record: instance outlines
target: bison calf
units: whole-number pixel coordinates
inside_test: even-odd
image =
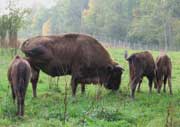
[[[168,87],[169,85],[170,94],[172,94],[172,90],[171,77],[172,66],[171,59],[165,54],[161,54],[161,55],[157,57],[156,62],[156,76],[157,84],[155,84],[156,89],[157,88],[159,94],[162,86],[163,81],[164,83],[164,87],[163,91],[166,92],[166,83],[168,79]]]
[[[134,98],[134,96],[137,84],[139,83],[139,85],[138,89],[140,89],[140,85],[144,76],[146,76],[148,78],[149,82],[149,90],[151,93],[152,89],[152,84],[154,80],[155,76],[155,65],[152,55],[148,51],[144,51],[146,52],[135,53],[128,57],[126,52],[125,57],[128,62],[129,62],[130,78],[131,93],[131,97]]]
[[[31,69],[29,63],[25,60],[19,56],[16,56],[13,60],[9,68],[8,73],[8,79],[10,83],[12,92],[12,96],[15,103],[15,98],[17,98],[17,115],[22,116],[23,116],[24,112],[24,103],[25,95],[28,83],[30,79],[31,71]]]

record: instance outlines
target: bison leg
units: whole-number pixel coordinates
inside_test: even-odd
[[[19,116],[23,116],[24,114],[24,98],[22,97],[18,97],[17,102],[18,109],[17,114]]]
[[[16,115],[18,115],[19,117],[20,113],[20,97],[17,97],[17,111]]]
[[[81,93],[84,94],[85,92],[85,84],[81,84]]]
[[[140,92],[140,89],[141,83],[138,84],[137,92]]]
[[[12,93],[13,103],[15,103],[15,98],[16,98],[13,86],[11,84],[11,89]]]
[[[149,93],[153,92],[152,91],[152,89],[153,79],[149,79],[149,85],[148,83],[149,87]]]
[[[168,77],[168,84],[170,92],[170,95],[172,95],[172,88],[171,77]]]
[[[76,79],[72,77],[71,82],[72,94],[72,96],[75,96],[76,92],[77,86],[78,85]]]
[[[21,114],[19,115],[23,116],[24,114],[24,96],[23,99],[21,101]]]
[[[167,77],[165,75],[164,79],[164,83],[163,92],[166,92],[166,87]]]
[[[141,82],[142,84],[142,78],[139,82],[139,83],[138,87],[137,92],[140,92]]]
[[[162,85],[162,80],[161,78],[159,82],[158,80],[158,84],[157,89],[158,93],[160,93]]]
[[[38,79],[39,79],[39,71],[41,70],[33,69],[32,67],[32,76],[31,80],[33,92],[33,97],[37,97],[36,91]]]
[[[23,97],[21,98],[20,99],[20,111],[19,115],[22,116],[24,115],[24,97]]]
[[[157,89],[157,79],[155,77],[153,81],[154,83],[154,88]]]
[[[132,80],[131,85],[131,98],[134,99],[135,89],[136,91],[137,82],[138,84],[141,79],[140,77],[136,77]]]

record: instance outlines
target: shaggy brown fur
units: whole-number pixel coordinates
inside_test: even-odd
[[[40,36],[29,39],[24,42],[21,49],[25,54],[35,74],[31,80],[33,85],[34,96],[36,96],[36,88],[38,79],[39,71],[41,70],[47,74],[53,76],[72,75],[71,83],[72,89],[72,94],[75,95],[78,82],[79,83],[86,84],[90,83],[99,84],[104,84],[105,87],[109,89],[116,90],[118,89],[121,81],[122,70],[123,70],[120,66],[111,59],[110,56],[103,46],[95,39],[88,35],[71,33],[73,34],[65,34],[58,36]],[[82,85],[82,91],[85,91],[84,85]]]
[[[127,59],[127,55],[125,55],[126,59],[129,63],[130,79],[131,93],[131,97],[134,98],[135,90],[138,83],[139,83],[139,85],[138,89],[140,90],[140,85],[144,76],[146,76],[148,78],[149,82],[149,89],[150,93],[152,89],[152,84],[154,80],[155,76],[155,65],[152,55],[148,51],[144,51],[146,52],[135,53],[130,56]]]
[[[161,55],[157,57],[156,61],[156,65],[157,69],[156,70],[156,76],[157,82],[156,86],[159,94],[162,86],[162,82],[164,82],[164,87],[163,91],[166,92],[166,83],[168,79],[168,84],[170,92],[171,95],[172,93],[172,85],[171,81],[172,67],[171,59],[165,54],[161,54]]]
[[[29,63],[25,60],[20,57],[21,56],[16,56],[13,60],[9,68],[8,73],[8,80],[9,80],[12,92],[12,96],[15,103],[15,99],[17,98],[17,115],[22,116],[23,116],[24,112],[24,102],[26,91],[30,78],[31,73],[31,69]]]

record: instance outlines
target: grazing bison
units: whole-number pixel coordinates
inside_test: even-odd
[[[168,79],[168,84],[170,92],[171,95],[172,93],[172,89],[171,78],[171,74],[172,68],[171,59],[165,54],[159,54],[161,55],[157,57],[156,62],[156,81],[157,79],[156,87],[158,91],[159,94],[162,86],[162,82],[164,82],[164,86],[163,91],[166,92],[166,83]]]
[[[26,91],[30,78],[31,73],[31,69],[29,63],[25,60],[20,57],[21,56],[16,56],[12,62],[9,68],[8,73],[8,79],[10,83],[12,92],[12,96],[15,103],[15,99],[17,98],[17,115],[22,116],[23,116],[24,112],[24,102]]]
[[[82,83],[82,91],[86,90],[84,85],[90,83],[99,84],[103,84],[106,88],[114,90],[118,89],[121,81],[121,77],[123,69],[115,62],[113,61],[108,53],[102,45],[95,39],[90,36],[82,34],[71,33],[69,34],[65,34],[57,36],[40,36],[32,38],[27,40],[22,44],[21,49],[25,54],[32,68],[33,75],[31,80],[33,87],[33,95],[36,96],[36,88],[40,69],[41,70],[51,76],[73,75],[72,76],[71,80],[72,94],[74,97],[78,83]]]
[[[155,78],[155,64],[152,56],[148,51],[144,51],[146,52],[135,53],[128,57],[127,53],[126,51],[125,57],[126,59],[129,63],[130,79],[131,93],[131,97],[134,98],[134,96],[137,84],[139,83],[138,90],[140,90],[140,85],[144,76],[146,76],[148,78],[149,82],[149,89],[150,93],[152,89],[152,84]]]

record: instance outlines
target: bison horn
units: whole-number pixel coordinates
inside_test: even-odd
[[[120,65],[116,65],[115,68],[118,68],[122,70],[123,72],[124,70]]]

